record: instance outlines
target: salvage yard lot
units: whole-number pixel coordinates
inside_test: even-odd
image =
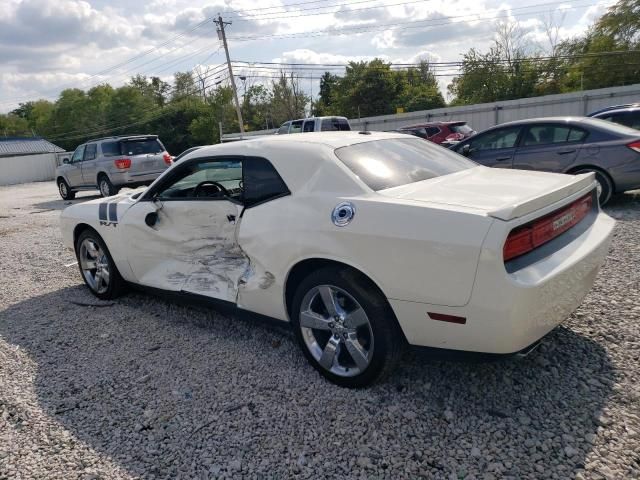
[[[0,479],[26,478],[95,479],[120,478],[318,478],[322,477],[359,478],[640,478],[640,193],[627,194],[613,199],[605,210],[618,220],[611,251],[592,291],[578,311],[548,337],[539,350],[525,359],[483,363],[437,361],[411,351],[390,380],[363,391],[346,390],[326,382],[306,363],[288,330],[171,303],[145,294],[132,293],[114,302],[97,302],[81,281],[73,254],[62,247],[57,217],[64,206],[52,182],[0,188]],[[75,202],[96,197],[84,193]]]

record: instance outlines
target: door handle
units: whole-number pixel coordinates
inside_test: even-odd
[[[563,150],[556,152],[560,155],[564,155],[569,154],[576,152],[575,148],[570,150]]]
[[[236,219],[236,215],[230,214],[226,216],[228,217],[227,218],[230,223],[234,223],[235,225]]]
[[[501,157],[494,159],[497,161],[506,161],[511,159],[511,156],[507,156],[509,157]]]

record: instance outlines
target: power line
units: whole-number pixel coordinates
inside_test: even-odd
[[[406,22],[397,22],[385,24],[370,25],[363,25],[350,27],[301,32],[297,32],[286,34],[275,34],[248,36],[229,37],[228,40],[243,41],[248,41],[266,39],[276,39],[323,36],[328,35],[340,35],[346,33],[364,33],[373,31],[416,28],[439,26],[474,20],[464,20],[473,17],[478,17],[484,15],[480,13],[454,16],[445,16],[429,19]],[[548,6],[555,6],[558,2],[550,2],[511,8],[509,13],[488,17],[480,18],[474,21],[481,22],[514,16],[532,15],[538,13],[544,13],[546,10],[527,12],[516,14],[511,13],[515,10],[520,10]],[[586,8],[595,5],[594,3],[590,3],[583,5],[577,5],[571,8]],[[446,20],[441,23],[432,23],[441,21]],[[455,18],[460,20],[454,22]]]
[[[376,5],[346,10],[330,10],[325,12],[321,12],[302,14],[285,15],[272,17],[270,16],[244,16],[233,19],[237,21],[248,21],[257,20],[261,21],[282,19],[311,16],[337,14],[346,14],[360,11],[397,6],[419,3],[424,3],[429,0],[410,0],[396,3]],[[358,3],[369,3],[376,0],[364,0],[342,4],[338,4],[299,10],[297,11],[315,10],[329,8],[343,7]]]

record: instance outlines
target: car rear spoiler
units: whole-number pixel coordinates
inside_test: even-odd
[[[506,206],[487,212],[489,216],[506,221],[521,217],[562,200],[590,187],[595,188],[595,173],[591,172],[583,174],[568,177],[566,184],[543,194],[527,199],[526,198],[514,204]]]

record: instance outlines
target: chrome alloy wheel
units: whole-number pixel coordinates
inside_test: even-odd
[[[318,285],[307,292],[302,301],[300,309],[299,320],[302,336],[306,347],[313,357],[324,369],[338,376],[347,377],[355,376],[366,370],[373,357],[374,339],[370,321],[364,310],[360,305],[349,293],[335,286],[327,285]]]
[[[91,289],[100,294],[106,292],[109,287],[110,277],[109,264],[107,256],[96,241],[90,238],[85,238],[81,243],[79,255],[80,266],[84,277]]]
[[[59,190],[62,197],[66,199],[68,194],[68,191],[66,183],[63,181],[62,180],[59,184]]]

